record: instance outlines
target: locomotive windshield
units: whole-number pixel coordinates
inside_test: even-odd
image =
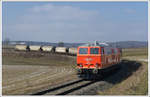
[[[88,54],[88,48],[80,48],[79,50],[79,54]]]
[[[90,48],[90,54],[99,54],[99,48]]]

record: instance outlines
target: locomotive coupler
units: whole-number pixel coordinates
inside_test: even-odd
[[[93,69],[93,73],[96,74],[98,74],[98,69]]]

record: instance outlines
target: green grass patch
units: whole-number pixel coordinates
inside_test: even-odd
[[[122,55],[123,57],[128,56],[148,56],[148,48],[131,48],[129,49],[123,49],[122,52],[123,52]]]

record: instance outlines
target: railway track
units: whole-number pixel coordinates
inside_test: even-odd
[[[110,85],[111,87],[111,83],[107,83],[105,80],[104,82],[105,78],[110,77],[108,76],[115,74],[113,73],[115,69],[115,73],[116,72],[120,69],[118,68],[113,69],[111,72],[111,70],[107,73],[99,78],[95,80],[90,79],[92,80],[77,79],[75,79],[71,81],[67,82],[63,84],[61,84],[57,86],[51,87],[45,90],[31,94],[34,95],[73,95],[77,93],[77,95],[79,91],[80,92],[86,88],[93,86],[97,86],[98,85],[102,86],[103,89],[104,86],[108,86]]]
[[[41,91],[36,93],[30,94],[33,95],[66,95],[71,93],[82,88],[92,84],[98,81],[88,81],[80,79],[77,80],[71,81],[66,83],[62,85],[57,85],[59,86],[52,87],[46,90]]]

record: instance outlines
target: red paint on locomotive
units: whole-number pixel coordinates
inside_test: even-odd
[[[77,68],[80,69],[84,70],[89,69],[102,69],[110,67],[120,62],[120,54],[121,56],[120,49],[118,48],[105,47],[97,46],[80,46],[79,48],[78,46],[77,59]]]

